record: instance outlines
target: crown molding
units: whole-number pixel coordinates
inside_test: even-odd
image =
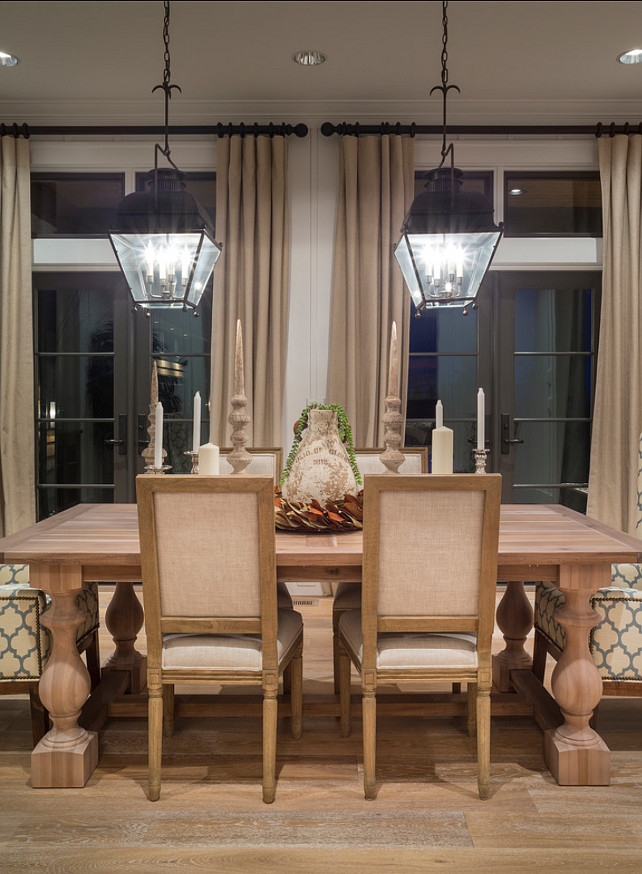
[[[358,121],[371,124],[383,121],[441,125],[441,107],[433,101],[391,100],[248,100],[244,101],[222,100],[202,101],[181,99],[171,108],[170,125],[209,125],[232,122],[304,121],[315,126],[323,121]],[[640,101],[626,100],[476,100],[453,98],[449,105],[448,125],[590,125],[598,123],[638,123],[640,116]],[[158,101],[144,100],[119,101],[105,100],[97,101],[62,99],[55,101],[0,100],[0,121],[35,126],[91,126],[162,125],[163,119],[159,112]]]

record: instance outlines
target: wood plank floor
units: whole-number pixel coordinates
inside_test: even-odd
[[[378,798],[371,803],[363,800],[360,721],[355,719],[351,738],[340,739],[337,720],[330,717],[306,718],[302,740],[292,741],[286,719],[279,722],[277,795],[274,805],[262,805],[260,784],[261,744],[258,718],[178,719],[174,737],[164,744],[162,799],[154,805],[146,800],[146,720],[110,719],[100,735],[100,762],[85,790],[32,790],[29,780],[30,728],[27,697],[0,698],[0,777],[3,797],[0,818],[0,871],[7,874],[30,872],[149,872],[157,870],[219,872],[311,872],[448,871],[458,874],[520,871],[527,865],[529,872],[642,872],[642,699],[604,698],[599,715],[599,729],[612,751],[612,786],[596,788],[558,787],[544,765],[542,735],[530,717],[496,717],[492,724],[492,797],[483,803],[477,798],[474,742],[466,735],[464,718],[384,717],[378,723]],[[299,607],[305,618],[305,693],[329,694],[331,687],[330,599],[320,599]],[[103,657],[111,650],[108,634],[101,635]],[[107,607],[108,591],[102,590],[101,609]]]

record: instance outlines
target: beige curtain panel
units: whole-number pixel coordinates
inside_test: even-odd
[[[29,143],[27,139],[4,136],[0,138],[0,527],[0,535],[4,536],[20,530],[35,522],[33,325],[32,320],[30,171]]]
[[[396,320],[399,342],[400,378],[402,389],[402,410],[406,410],[410,297],[404,286],[402,275],[393,255],[393,245],[398,240],[404,217],[412,202],[414,190],[414,138],[393,135],[376,137],[342,137],[340,147],[340,188],[334,252],[327,403],[340,403],[345,409],[352,427],[355,444],[364,447],[383,446],[384,428],[382,422],[386,392],[391,325]]]
[[[223,251],[214,272],[211,347],[210,440],[219,445],[229,445],[231,430],[228,420],[231,409],[237,318],[242,322],[245,370],[245,389],[251,421],[247,429],[249,446],[280,446],[287,339],[289,264],[289,221],[287,191],[287,140],[283,137],[235,137],[219,139],[217,162],[216,237],[223,242]]]
[[[642,135],[599,139],[599,154],[604,226],[603,284],[597,377],[590,464],[588,514],[606,523],[634,534],[637,516],[637,456],[638,438],[642,428],[642,342],[641,261]]]

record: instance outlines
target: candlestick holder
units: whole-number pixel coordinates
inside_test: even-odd
[[[183,453],[191,459],[191,474],[199,474],[199,451],[186,451]]]
[[[171,465],[161,465],[161,467],[155,467],[153,463],[145,465],[145,474],[150,475],[162,475],[166,473],[166,471],[171,470]]]
[[[488,450],[484,449],[475,449],[473,452],[475,460],[475,474],[486,474],[486,467],[488,452]]]

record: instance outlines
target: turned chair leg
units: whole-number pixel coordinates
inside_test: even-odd
[[[341,737],[348,737],[351,732],[351,703],[350,684],[351,664],[349,656],[339,637],[337,640],[338,645],[339,667],[338,673],[339,687],[340,711],[340,733]]]
[[[467,690],[467,731],[469,736],[471,737],[475,736],[477,729],[477,684],[468,683]]]
[[[148,676],[148,784],[149,801],[158,801],[160,796],[163,716],[163,694],[159,671],[154,671],[155,677],[150,670]]]
[[[541,683],[543,683],[545,674],[547,651],[546,640],[540,631],[536,627],[534,635],[534,642],[532,668],[532,672]]]
[[[276,780],[276,754],[278,706],[277,695],[277,687],[275,682],[274,686],[264,686],[263,696],[263,802],[268,804],[273,802],[275,798]]]
[[[376,796],[376,782],[375,778],[376,764],[376,689],[363,689],[362,706],[363,738],[364,768],[364,793],[366,800],[374,800]]]
[[[490,688],[477,688],[477,747],[478,769],[478,789],[480,799],[487,800],[490,794],[490,721],[491,717],[490,702]]]
[[[291,681],[291,692],[290,696],[291,704],[291,731],[293,739],[300,739],[302,735],[302,693],[303,677],[302,654],[302,643],[297,652],[293,657],[289,665]]]
[[[91,689],[93,691],[97,688],[100,682],[101,678],[98,632],[97,628],[93,633],[91,641],[85,651],[88,672],[90,677]]]
[[[174,684],[163,684],[163,690],[162,694],[163,700],[163,735],[170,738],[174,732],[175,704],[174,695]]]

